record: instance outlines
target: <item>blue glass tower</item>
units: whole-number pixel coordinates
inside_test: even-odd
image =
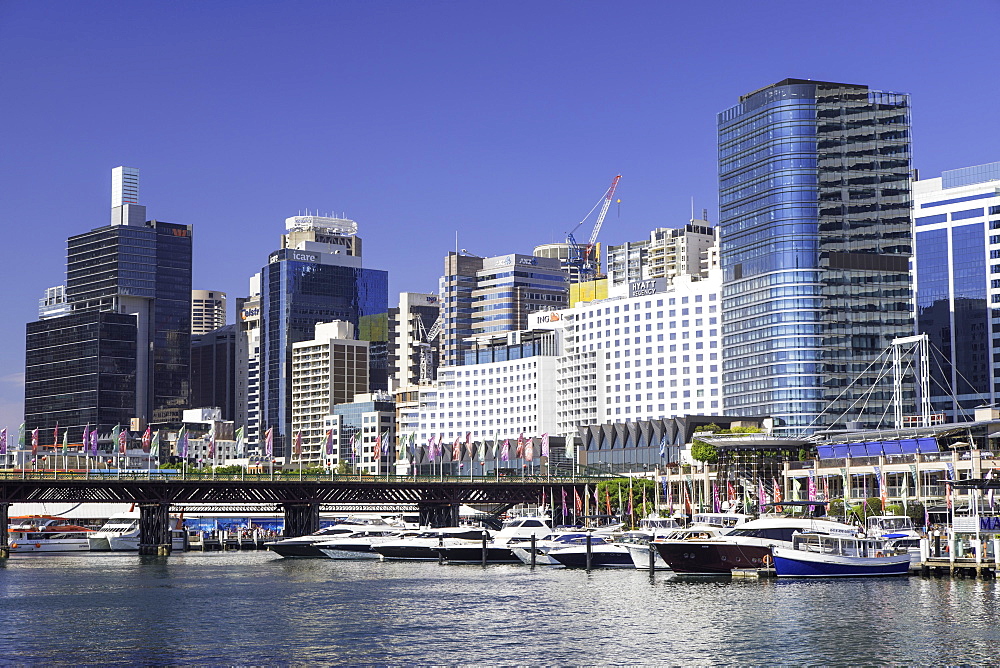
[[[388,272],[362,268],[359,256],[349,253],[360,252],[360,238],[343,232],[331,219],[297,217],[290,219],[286,244],[295,244],[272,253],[260,276],[261,331],[260,336],[261,364],[260,391],[262,411],[260,434],[270,427],[274,427],[274,455],[283,457],[291,426],[291,370],[292,344],[314,339],[316,323],[340,320],[352,323],[357,339],[370,342],[369,390],[388,390]],[[343,240],[353,243],[347,253],[335,251],[334,247],[344,247]]]
[[[940,177],[914,181],[914,219],[916,234],[916,315],[918,331],[927,335],[932,350],[930,368],[930,398],[933,410],[956,421],[973,420],[976,406],[996,402],[1000,393],[1000,358],[994,359],[994,353],[1000,346],[994,339],[998,326],[994,324],[1000,316],[1000,162],[942,172]]]
[[[909,261],[911,253],[909,100],[907,95],[873,91],[862,85],[787,79],[740,97],[740,104],[718,114],[720,201],[720,252],[724,275],[723,301],[724,405],[727,415],[774,416],[780,432],[791,433],[827,426],[835,419],[872,423],[872,415],[881,415],[891,398],[891,386],[861,402],[881,369],[869,366],[894,338],[913,334]]]

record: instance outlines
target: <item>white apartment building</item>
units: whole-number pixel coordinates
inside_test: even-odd
[[[262,442],[263,434],[260,428],[261,420],[260,368],[261,360],[261,319],[260,296],[260,273],[250,278],[250,294],[254,296],[244,300],[237,316],[237,325],[238,329],[236,361],[236,410],[235,423],[245,427],[247,442],[255,445]]]
[[[205,334],[226,325],[226,293],[218,291],[202,290],[192,290],[191,335]]]
[[[708,268],[716,265],[705,265],[706,254],[717,259],[716,231],[704,220],[694,220],[680,228],[658,228],[651,231],[649,239],[612,246],[608,246],[608,277],[612,286],[624,286],[631,282],[659,278],[671,280],[675,277],[684,275],[703,276]],[[716,250],[714,255],[709,252],[712,247]]]
[[[315,324],[315,339],[292,344],[291,391],[292,430],[288,461],[297,462],[301,459],[293,453],[296,434],[302,434],[302,462],[321,463],[325,460],[325,441],[328,417],[336,405],[351,402],[357,394],[366,393],[368,389],[369,342],[355,340],[352,323],[341,321]]]

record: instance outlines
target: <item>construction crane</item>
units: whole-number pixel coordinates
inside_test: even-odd
[[[601,198],[588,213],[567,235],[567,242],[569,246],[569,258],[567,264],[572,267],[576,268],[580,282],[591,280],[596,274],[597,259],[595,255],[596,241],[621,176],[616,174],[609,187]],[[586,245],[579,244],[575,239],[574,234],[600,205],[601,209]]]
[[[417,346],[419,350],[419,376],[418,383],[423,384],[433,381],[433,358],[432,343],[439,335],[441,331],[443,323],[443,316],[439,315],[428,332],[424,325],[423,320],[419,315],[415,318],[417,326]]]

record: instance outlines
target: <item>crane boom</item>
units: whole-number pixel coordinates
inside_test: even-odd
[[[612,201],[615,190],[622,175],[616,175],[606,193],[602,207],[588,242],[588,249],[593,248],[605,217]]]

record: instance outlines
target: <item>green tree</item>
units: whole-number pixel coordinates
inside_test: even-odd
[[[339,475],[347,475],[355,473],[354,467],[349,461],[345,460],[340,460],[338,464],[335,472]]]
[[[718,450],[713,445],[701,440],[694,440],[692,443],[691,453],[692,459],[709,464],[717,463],[719,458]]]

